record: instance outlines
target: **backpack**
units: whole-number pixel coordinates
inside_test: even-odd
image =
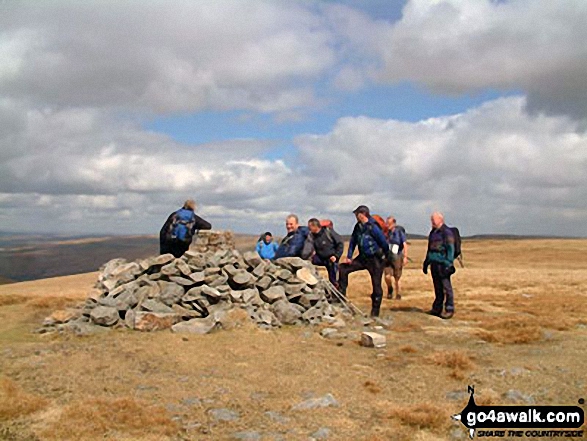
[[[389,230],[385,221],[380,215],[379,215],[376,214],[371,216],[376,222],[379,226],[385,235],[387,236]]]
[[[195,224],[195,217],[193,211],[182,208],[176,212],[170,229],[171,231],[171,239],[179,240],[185,242],[190,242],[192,238],[192,229]]]
[[[458,228],[456,227],[452,227],[446,226],[453,234],[455,242],[454,243],[455,250],[454,251],[454,259],[459,261],[461,265],[462,267],[463,265],[462,261],[462,257],[461,242],[462,242],[460,232]]]
[[[329,219],[321,219],[320,222],[320,226],[332,229],[333,227],[333,222]]]

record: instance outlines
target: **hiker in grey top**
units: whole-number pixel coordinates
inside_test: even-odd
[[[319,266],[325,266],[328,272],[329,280],[335,287],[338,287],[338,281],[337,277],[339,268],[338,263],[343,253],[344,247],[344,242],[339,234],[333,228],[322,226],[318,219],[313,218],[308,221],[308,227],[310,234],[308,234],[302,255],[302,258],[307,259],[311,258],[313,264]]]

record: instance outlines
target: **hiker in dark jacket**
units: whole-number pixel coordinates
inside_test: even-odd
[[[302,259],[307,259],[311,258],[313,264],[319,266],[323,266],[327,268],[330,283],[337,287],[338,285],[337,279],[338,273],[338,263],[343,253],[344,247],[344,242],[338,233],[331,228],[327,227],[323,227],[318,219],[313,218],[308,221],[309,234],[302,254]]]
[[[301,257],[305,242],[309,232],[308,227],[300,227],[298,217],[294,214],[290,214],[286,219],[286,225],[287,235],[282,240],[275,254],[275,258],[290,257]]]
[[[160,231],[160,254],[172,253],[176,258],[180,257],[189,249],[193,236],[197,230],[211,230],[211,224],[195,214],[196,205],[193,200],[187,200],[184,204],[182,208],[171,214],[167,219]]]
[[[424,274],[428,274],[428,266],[431,270],[435,294],[435,299],[429,314],[448,319],[452,318],[454,314],[454,294],[450,278],[455,271],[453,264],[455,249],[455,238],[453,232],[444,223],[444,216],[440,213],[436,212],[431,215],[432,229],[428,238],[428,248],[426,258],[423,265],[423,270]],[[443,304],[444,302],[445,313],[443,313]]]
[[[339,283],[341,292],[345,295],[348,285],[348,277],[350,273],[361,270],[368,270],[371,279],[372,289],[372,302],[371,317],[378,317],[383,296],[382,283],[382,278],[384,267],[384,257],[388,255],[389,251],[388,244],[379,224],[371,217],[368,207],[361,205],[354,211],[357,221],[352,234],[346,259],[340,265]],[[360,250],[357,258],[353,259],[353,254],[356,247]]]

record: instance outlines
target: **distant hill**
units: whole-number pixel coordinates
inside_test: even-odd
[[[113,258],[120,257],[132,260],[156,255],[159,251],[158,236],[120,236],[98,237],[81,237],[69,238],[54,236],[18,236],[0,235],[0,283],[9,283],[13,281],[23,281],[83,273],[95,271],[104,263]],[[235,235],[236,249],[244,250],[253,249],[257,236]]]

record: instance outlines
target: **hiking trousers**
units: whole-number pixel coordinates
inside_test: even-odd
[[[322,259],[317,255],[312,256],[312,264],[318,266],[324,266],[327,270],[330,283],[336,287],[338,286],[338,282],[337,278],[338,276],[339,266],[338,261],[332,262],[328,259]]]
[[[351,273],[362,270],[368,270],[371,279],[372,291],[371,297],[373,310],[379,311],[383,296],[382,281],[382,277],[384,269],[384,263],[382,259],[377,257],[359,257],[353,260],[350,264],[341,264],[339,272],[339,282],[342,293],[346,295],[346,290],[348,286],[348,277]]]
[[[439,313],[443,311],[443,304],[446,312],[454,312],[454,294],[450,278],[451,274],[444,265],[432,262],[431,265],[431,271],[435,294],[435,299],[433,305],[432,310]]]

